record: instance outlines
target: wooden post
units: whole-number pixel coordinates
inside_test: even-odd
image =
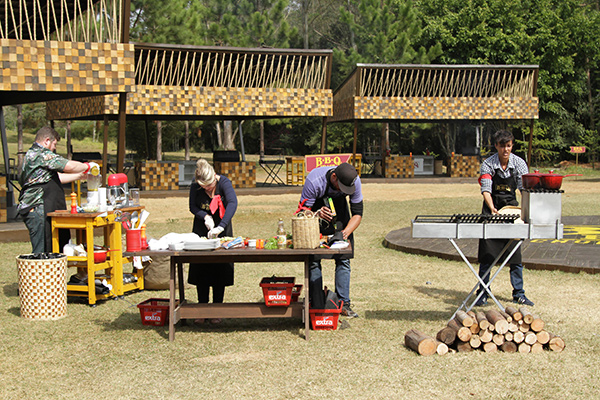
[[[327,150],[326,144],[327,132],[327,121],[326,117],[322,117],[322,136],[320,154],[325,154]]]
[[[532,165],[532,142],[534,127],[534,120],[531,120],[530,122],[530,126],[529,143],[527,157],[527,163],[528,165]]]
[[[109,122],[108,115],[104,115],[103,141],[102,165],[102,183],[105,187],[107,183],[108,167],[108,134]]]

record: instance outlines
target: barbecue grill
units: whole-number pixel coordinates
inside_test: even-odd
[[[491,299],[492,298],[501,311],[505,309],[491,292],[490,285],[515,252],[519,249],[524,239],[562,239],[564,226],[561,222],[561,195],[563,191],[557,190],[522,190],[522,197],[523,207],[520,214],[502,214],[464,214],[442,215],[418,215],[412,222],[412,238],[447,238],[451,243],[478,281],[467,297],[453,315],[451,320],[467,303],[480,284]],[[509,239],[502,251],[496,258],[486,273],[487,276],[494,266],[502,261],[494,275],[490,277],[489,283],[485,284],[459,247],[454,239]],[[474,305],[484,292],[482,291],[465,310],[470,311]]]

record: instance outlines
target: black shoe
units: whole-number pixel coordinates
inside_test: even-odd
[[[475,306],[483,306],[487,305],[487,297],[482,296],[482,297],[479,298],[475,304]]]
[[[350,308],[350,305],[348,305],[344,304],[342,310],[341,314],[348,317],[352,318],[356,318],[360,316]]]
[[[513,298],[513,302],[518,304],[530,306],[534,306],[534,303],[530,300],[524,295],[521,295],[523,296]]]

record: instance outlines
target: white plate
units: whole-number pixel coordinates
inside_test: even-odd
[[[218,248],[220,245],[220,239],[209,239],[200,241],[188,242],[184,242],[184,250],[212,250]]]

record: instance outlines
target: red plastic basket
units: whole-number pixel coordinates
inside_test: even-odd
[[[139,308],[142,322],[143,325],[160,326],[164,326],[169,317],[169,299],[159,298],[150,298],[139,304],[136,306]],[[179,304],[177,300],[175,304]]]
[[[296,284],[292,289],[292,297],[291,301],[293,302],[297,302],[302,291],[303,285],[299,284]]]
[[[295,277],[273,277],[263,278],[260,284],[263,290],[263,293],[266,306],[289,306],[292,299],[292,292],[295,282]]]
[[[310,314],[311,326],[313,330],[336,330],[338,326],[338,322],[339,316],[342,310],[343,304],[340,300],[340,306],[336,309],[309,309]]]

